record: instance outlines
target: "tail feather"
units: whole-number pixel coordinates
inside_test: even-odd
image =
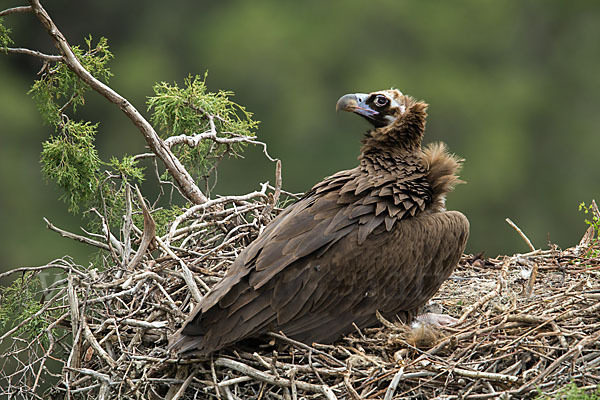
[[[167,350],[175,352],[180,355],[189,352],[193,350],[197,351],[201,354],[207,354],[206,350],[203,349],[203,336],[191,336],[183,334],[179,332],[169,341]]]

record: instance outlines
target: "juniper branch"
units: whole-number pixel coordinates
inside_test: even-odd
[[[201,204],[209,200],[197,186],[193,179],[178,158],[174,156],[170,149],[160,138],[152,126],[129,101],[111,88],[94,77],[89,71],[85,69],[77,58],[66,39],[38,0],[29,0],[32,10],[51,38],[58,50],[62,53],[65,64],[83,81],[109,101],[118,106],[141,132],[150,148],[164,163],[167,169],[176,181],[182,192],[189,200],[196,204]]]

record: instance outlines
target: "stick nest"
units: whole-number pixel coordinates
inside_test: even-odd
[[[381,319],[381,326],[354,332],[333,345],[298,343],[278,333],[271,333],[265,343],[251,348],[236,345],[203,359],[179,359],[165,350],[168,339],[181,325],[199,297],[220,280],[241,250],[251,242],[277,212],[271,192],[264,190],[249,195],[215,200],[182,214],[163,238],[155,236],[151,221],[146,215],[144,232],[129,225],[133,245],[109,235],[104,244],[110,250],[103,270],[80,266],[65,257],[44,266],[22,270],[30,278],[58,269],[64,273],[43,291],[45,297],[38,311],[2,335],[0,394],[24,398],[171,399],[392,399],[459,398],[470,399],[535,397],[539,390],[550,395],[571,381],[586,388],[600,384],[600,258],[589,233],[577,247],[562,251],[557,248],[492,259],[464,255],[459,266],[428,305],[429,311],[448,314],[460,321],[446,330],[425,325],[411,326]],[[23,328],[40,319],[43,323],[34,334]],[[143,254],[130,249],[138,243]]]

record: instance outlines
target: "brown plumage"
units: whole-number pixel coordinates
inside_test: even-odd
[[[465,216],[457,211],[445,211],[445,196],[459,180],[456,174],[462,161],[447,152],[444,144],[433,144],[421,149],[428,106],[394,89],[367,94],[345,95],[338,101],[337,108],[354,112],[368,119],[375,127],[365,134],[357,168],[338,172],[318,183],[297,202],[285,210],[269,224],[259,237],[240,254],[222,281],[215,286],[196,307],[169,346],[181,353],[191,352],[206,354],[246,338],[259,336],[267,331],[282,331],[288,336],[304,342],[332,342],[354,329],[353,325],[365,327],[377,324],[376,309],[385,317],[409,321],[437,290],[454,269],[463,251],[468,235],[469,224]]]

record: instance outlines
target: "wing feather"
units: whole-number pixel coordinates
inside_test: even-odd
[[[312,293],[311,308],[296,314],[293,323],[282,327],[284,332],[293,337],[300,338],[305,330],[313,332],[312,341],[323,341],[332,328],[323,331],[322,335],[312,330],[319,322],[331,323],[329,313],[334,309],[337,320],[347,313],[357,318],[369,315],[373,316],[376,309],[405,319],[417,312],[439,288],[456,266],[464,249],[469,229],[468,221],[460,212],[443,212],[399,221],[391,239],[376,236],[368,238],[363,247],[357,246],[356,239],[347,236],[338,243],[331,253],[345,256],[327,260],[331,269],[344,268],[343,277],[338,274],[323,274],[318,278],[307,275],[304,279],[318,281],[319,285]],[[371,252],[363,252],[368,248],[377,249],[379,256]],[[369,319],[365,317],[365,321],[376,323],[376,318]],[[371,270],[364,272],[364,265],[369,265]],[[407,243],[416,245],[411,248],[406,248]],[[446,240],[453,235],[457,240]],[[291,300],[288,304],[294,304],[295,300]]]
[[[369,215],[368,214],[369,220],[363,224],[359,225],[358,230],[358,245],[362,245],[373,230],[379,226],[385,219],[383,216]]]

